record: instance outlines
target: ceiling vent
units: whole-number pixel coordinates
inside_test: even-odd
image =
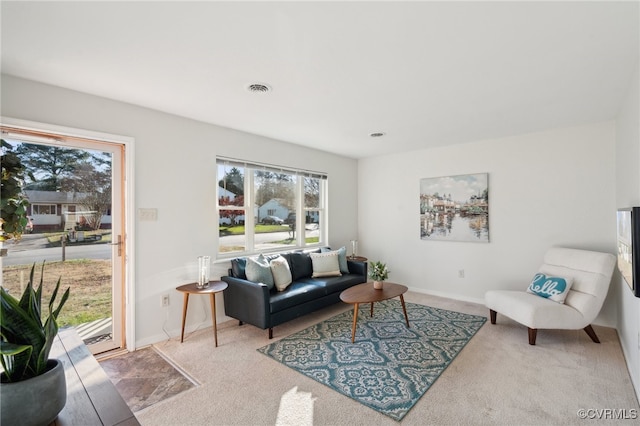
[[[250,92],[255,93],[264,93],[269,92],[272,90],[270,86],[262,83],[254,83],[247,86],[247,90]]]

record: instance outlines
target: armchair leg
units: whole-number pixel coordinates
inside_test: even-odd
[[[268,338],[271,339],[273,338],[273,328],[269,328],[268,331]]]
[[[588,325],[588,326],[584,328],[584,330],[592,340],[592,341],[596,343],[600,343],[600,342],[596,334],[591,325]]]
[[[490,309],[490,318],[491,324],[496,324],[497,312],[495,311]]]
[[[528,332],[529,342],[530,345],[535,345],[537,334],[537,329],[528,328]]]
[[[238,322],[240,327],[241,326],[244,324],[243,321],[239,320]]]

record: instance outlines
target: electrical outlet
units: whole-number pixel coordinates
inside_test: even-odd
[[[161,305],[163,307],[168,307],[170,303],[170,298],[169,294],[164,294],[163,296],[162,294]]]
[[[464,269],[460,269],[459,271],[458,269],[458,276],[459,278],[463,278],[465,277],[465,273]]]

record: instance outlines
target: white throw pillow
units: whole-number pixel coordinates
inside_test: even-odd
[[[266,284],[270,290],[274,287],[274,282],[273,277],[269,263],[265,257],[261,254],[256,258],[247,258],[245,272],[248,280],[251,281]]]
[[[337,251],[330,251],[332,252],[318,253],[311,253],[310,257],[312,261],[313,271],[312,278],[335,276],[341,276]]]
[[[270,261],[270,266],[273,277],[275,284],[276,289],[279,291],[284,291],[292,282],[292,276],[289,265],[286,259],[282,256],[278,256]]]
[[[341,273],[344,274],[349,274],[350,272],[348,266],[346,252],[346,246],[345,248],[344,246],[334,251],[338,253],[339,268]],[[327,248],[323,248],[320,250],[324,253],[331,252],[331,250]]]
[[[573,282],[573,278],[568,278],[548,276],[542,273],[537,273],[526,291],[528,292],[553,301],[559,303],[564,303]]]

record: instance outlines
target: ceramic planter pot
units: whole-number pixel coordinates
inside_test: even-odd
[[[2,383],[0,387],[1,425],[41,426],[50,424],[64,407],[66,403],[67,393],[64,366],[58,359],[48,359],[47,364],[48,370],[42,375],[18,382]]]
[[[383,281],[373,281],[373,283],[374,289],[381,290],[383,287]]]

